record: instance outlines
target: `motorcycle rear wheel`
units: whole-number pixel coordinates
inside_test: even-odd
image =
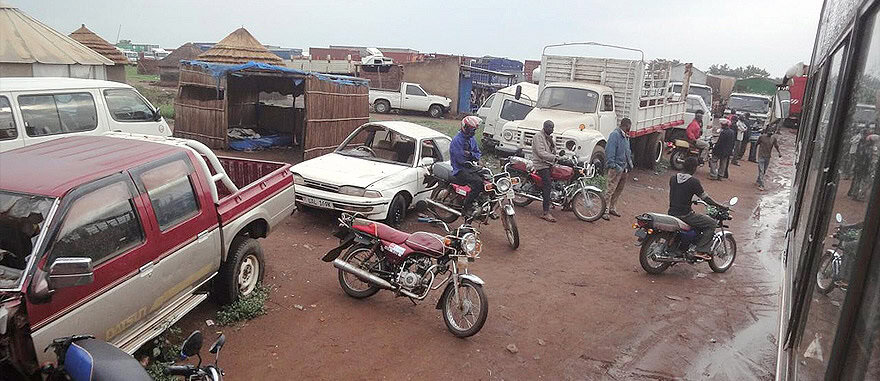
[[[341,287],[346,294],[357,299],[363,299],[371,296],[377,293],[381,289],[376,285],[362,280],[355,275],[339,269],[338,274],[339,282]],[[343,256],[342,260],[351,264],[356,267],[366,270],[366,262],[372,259],[378,260],[369,246],[359,245],[353,247]]]
[[[654,259],[654,257],[658,252],[662,253],[666,251],[669,241],[668,235],[663,234],[653,234],[648,236],[641,246],[639,258],[641,267],[649,274],[659,274],[665,271],[672,264],[668,262],[659,262]]]
[[[488,301],[481,285],[477,284],[466,279],[461,279],[458,292],[462,295],[462,302],[459,306],[454,289],[454,283],[450,282],[441,297],[443,318],[448,330],[457,337],[463,338],[471,336],[479,332],[487,320],[488,310]],[[460,319],[454,315],[461,314]]]
[[[687,158],[685,152],[680,149],[676,149],[671,153],[669,161],[673,169],[678,170],[683,170],[684,166],[685,159]]]
[[[524,188],[523,182],[528,179],[524,177],[519,177],[521,183],[513,186],[513,191],[514,189],[515,194],[512,200],[513,204],[519,207],[525,207],[532,203],[532,202],[536,200],[521,195],[523,192],[523,186]]]
[[[827,250],[820,260],[818,270],[816,276],[816,286],[821,293],[827,295],[836,287],[833,274],[833,253]]]
[[[437,202],[454,209],[456,208],[453,202],[456,197],[450,185],[443,187],[438,186],[431,194],[431,200]],[[432,210],[439,219],[446,223],[451,223],[457,220],[458,216],[452,213],[446,211],[440,208],[431,208]]]
[[[708,263],[712,270],[717,273],[722,273],[727,271],[733,264],[736,256],[737,250],[736,242],[732,235],[728,234],[723,237],[721,242],[712,254],[712,258]],[[725,254],[724,247],[727,248]]]
[[[572,210],[577,218],[583,221],[590,222],[594,222],[601,218],[606,209],[606,203],[604,198],[601,193],[596,192],[592,190],[580,190],[573,198],[571,202]]]

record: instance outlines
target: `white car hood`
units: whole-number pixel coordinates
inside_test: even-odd
[[[518,121],[518,125],[523,128],[538,130],[542,129],[544,121],[549,120],[553,121],[557,132],[561,132],[565,130],[577,128],[580,124],[591,121],[591,114],[558,110],[544,109],[535,108],[528,114],[524,120]]]
[[[387,163],[342,155],[335,153],[331,153],[294,165],[290,170],[308,179],[339,186],[348,185],[366,188],[370,185],[388,177],[406,170],[409,166]]]

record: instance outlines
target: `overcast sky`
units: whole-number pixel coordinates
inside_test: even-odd
[[[475,56],[490,55],[519,59],[539,59],[544,45],[561,42],[594,41],[643,49],[647,58],[665,58],[691,62],[704,71],[712,63],[726,63],[733,67],[753,64],[766,69],[775,77],[781,77],[787,68],[799,61],[809,62],[821,7],[821,0],[746,0],[736,1],[690,0],[523,1],[447,0],[366,1],[346,0],[297,1],[163,0],[137,1],[113,0],[47,1],[1,0],[17,6],[27,13],[63,33],[70,33],[84,23],[93,31],[112,43],[118,38],[139,42],[157,43],[166,48],[174,48],[186,42],[217,42],[237,27],[245,26],[261,43],[300,48],[351,45],[410,48],[427,53],[435,52]],[[596,51],[561,51],[589,55]]]

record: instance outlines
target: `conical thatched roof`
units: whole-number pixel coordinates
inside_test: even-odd
[[[80,43],[56,31],[12,6],[0,2],[0,63],[26,63],[100,65],[113,65],[113,62]]]
[[[211,48],[203,53],[197,58],[201,61],[229,64],[239,64],[246,63],[250,61],[267,63],[272,64],[282,64],[281,58],[269,51],[244,28],[239,28],[230,34]]]
[[[122,52],[102,38],[90,30],[82,23],[81,28],[80,28],[68,35],[75,40],[88,47],[117,64],[128,64],[129,62]]]
[[[195,60],[202,52],[198,47],[191,43],[186,43],[176,49],[170,54],[158,62],[159,67],[178,67],[181,60]]]

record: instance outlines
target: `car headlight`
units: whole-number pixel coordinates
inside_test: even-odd
[[[366,190],[364,193],[363,197],[372,198],[380,198],[383,196],[382,195],[379,191],[371,190]]]
[[[505,193],[510,190],[512,184],[510,179],[505,177],[501,178],[495,182],[495,186],[498,192],[503,193]]]
[[[513,133],[509,130],[505,130],[507,131],[503,131],[502,135],[503,139],[507,141],[511,141],[513,138]]]
[[[461,237],[461,248],[467,256],[476,256],[479,252],[479,241],[474,233],[467,233]]]
[[[365,189],[360,187],[350,186],[342,186],[337,189],[340,194],[358,197],[363,197],[365,193]]]
[[[565,144],[565,148],[570,151],[575,151],[576,146],[576,142],[573,140],[567,140]]]
[[[300,175],[296,173],[293,173],[294,184],[297,185],[305,185],[305,181],[303,177]]]

